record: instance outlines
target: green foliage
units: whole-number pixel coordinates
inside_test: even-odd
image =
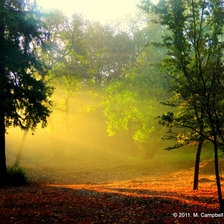
[[[136,52],[133,46],[135,44],[127,32],[116,32],[111,27],[101,25],[98,23],[91,23],[87,21],[80,15],[74,14],[71,21],[58,11],[55,11],[45,16],[44,20],[50,32],[50,37],[48,41],[49,45],[53,46],[53,51],[42,52],[42,56],[46,61],[48,65],[51,69],[48,73],[47,79],[49,80],[57,86],[63,87],[65,91],[64,103],[65,107],[65,111],[69,111],[70,98],[75,95],[80,88],[87,86],[90,88],[98,86],[100,88],[112,79],[119,79],[120,76],[123,70],[131,65],[135,59]]]
[[[115,33],[115,30],[108,26],[104,26],[97,23],[91,23],[83,19],[82,15],[73,15],[72,20],[71,21],[59,12],[56,11],[46,16],[45,20],[50,33],[49,45],[54,46],[53,52],[47,52],[42,56],[47,60],[48,64],[51,68],[51,72],[49,74],[49,79],[54,79],[58,81],[63,85],[65,84],[65,88],[75,89],[87,83],[99,83],[114,77],[119,77],[123,69],[129,66],[135,59],[135,52],[133,40],[131,38],[128,33],[122,32]]]
[[[154,126],[149,126],[150,118],[149,114],[153,114],[153,109],[150,101],[139,100],[139,95],[135,90],[133,85],[127,77],[121,82],[115,82],[109,85],[106,90],[108,94],[108,97],[105,103],[105,110],[104,112],[107,119],[108,128],[107,128],[109,136],[113,136],[117,131],[124,129],[125,131],[130,129],[134,131],[133,135],[133,139],[141,142],[145,142],[148,137],[149,133],[153,130]]]
[[[107,121],[107,130],[109,135],[115,135],[124,130],[131,134],[133,140],[140,143],[142,149],[143,148],[147,147],[147,151],[155,147],[163,133],[163,128],[159,127],[156,118],[163,111],[163,107],[160,103],[161,100],[167,99],[167,81],[169,80],[164,79],[164,75],[159,72],[158,63],[163,57],[164,51],[156,49],[152,43],[153,41],[161,39],[161,32],[160,25],[155,25],[148,20],[148,25],[141,30],[137,30],[133,35],[133,40],[137,49],[135,62],[121,73],[120,78],[113,82],[110,82],[106,89],[106,93],[105,110],[104,110]]]
[[[160,131],[156,128],[157,122],[155,118],[162,109],[162,107],[159,101],[163,98],[167,98],[165,92],[163,89],[164,85],[163,79],[159,78],[158,70],[150,64],[147,64],[146,59],[147,61],[146,53],[142,53],[142,55],[136,63],[137,67],[134,67],[128,74],[124,70],[124,76],[120,80],[110,83],[106,89],[107,96],[105,103],[105,115],[107,119],[108,128],[107,129],[109,135],[113,135],[121,130],[125,130],[131,132],[134,140],[140,142],[140,143],[153,142],[152,138],[151,133],[158,130],[158,136]]]

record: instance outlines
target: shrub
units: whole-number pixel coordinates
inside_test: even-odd
[[[0,185],[23,185],[28,183],[26,175],[23,169],[21,168],[12,167],[8,167],[7,170],[7,176],[3,179],[5,180],[0,180]]]

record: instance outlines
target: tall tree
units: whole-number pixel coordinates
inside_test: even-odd
[[[24,130],[35,129],[38,123],[41,123],[43,128],[47,123],[47,118],[50,113],[50,106],[51,102],[49,98],[52,93],[52,88],[49,87],[44,83],[43,78],[44,67],[38,57],[38,53],[35,49],[42,47],[43,42],[46,37],[42,32],[42,24],[36,7],[28,1],[14,0],[1,0],[0,3],[0,181],[4,181],[6,174],[5,137],[6,128],[10,126],[18,126]]]
[[[221,211],[224,211],[218,167],[218,147],[223,146],[223,121],[223,101],[224,93],[223,84],[224,80],[223,65],[223,53],[224,47],[222,38],[224,30],[224,15],[223,0],[193,0],[189,1],[185,0],[160,0],[157,6],[152,6],[153,11],[159,15],[160,22],[170,33],[163,38],[163,44],[168,50],[167,57],[163,65],[167,70],[169,75],[173,80],[171,88],[179,97],[176,102],[179,106],[184,105],[186,111],[192,111],[191,117],[195,122],[192,121],[190,126],[187,119],[182,119],[182,128],[190,129],[201,136],[203,138],[212,142],[214,146],[215,164],[215,170],[219,201]],[[151,1],[143,1],[143,8],[147,9]]]

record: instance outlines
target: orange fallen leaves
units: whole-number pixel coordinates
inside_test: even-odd
[[[110,193],[123,195],[133,197],[143,197],[147,198],[154,197],[167,198],[174,199],[187,204],[194,205],[203,206],[209,208],[218,209],[217,191],[215,181],[215,176],[206,176],[204,175],[200,177],[207,182],[199,184],[199,190],[192,190],[192,177],[190,178],[189,172],[184,173],[182,172],[177,172],[171,176],[164,178],[152,178],[146,179],[140,178],[136,180],[131,180],[115,182],[110,184],[103,184],[105,183],[94,185],[89,184],[69,185],[47,185],[54,187],[74,189],[84,189],[93,191],[101,193]],[[183,174],[187,175],[188,179],[183,180]]]
[[[111,223],[176,223],[223,223],[223,218],[209,218],[201,217],[200,214],[218,213],[218,205],[216,188],[214,176],[201,176],[202,183],[199,184],[199,190],[195,191],[192,190],[192,173],[188,172],[181,172],[167,176],[163,176],[140,178],[132,180],[120,181],[109,183],[66,185],[39,185],[35,184],[17,188],[13,187],[9,188],[0,188],[0,223],[33,223]],[[174,212],[178,217],[173,217]],[[193,216],[198,213],[198,217]]]

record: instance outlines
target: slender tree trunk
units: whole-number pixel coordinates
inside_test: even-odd
[[[202,144],[203,144],[203,140],[201,139],[199,139],[199,142],[197,150],[195,164],[194,177],[194,181],[193,190],[197,190],[198,189],[199,173],[199,169],[200,159]]]
[[[72,90],[68,89],[68,91],[65,102],[65,116],[66,114],[65,123],[66,127],[64,128],[66,128],[65,133],[66,137],[68,135],[69,131],[70,124],[69,119],[70,103],[71,95],[70,91]]]
[[[218,157],[218,149],[217,142],[218,141],[214,140],[214,146],[215,162],[215,168],[216,180],[218,193],[218,197],[220,208],[220,212],[224,212],[224,200],[222,198],[221,187],[219,173]]]
[[[4,113],[2,112],[0,112],[0,182],[4,182],[4,180],[6,176],[7,173],[6,168],[6,163],[5,146],[5,126]]]
[[[16,160],[14,165],[15,167],[19,167],[19,165],[21,157],[23,146],[28,132],[26,130],[23,135],[21,143],[19,149],[17,153]]]

